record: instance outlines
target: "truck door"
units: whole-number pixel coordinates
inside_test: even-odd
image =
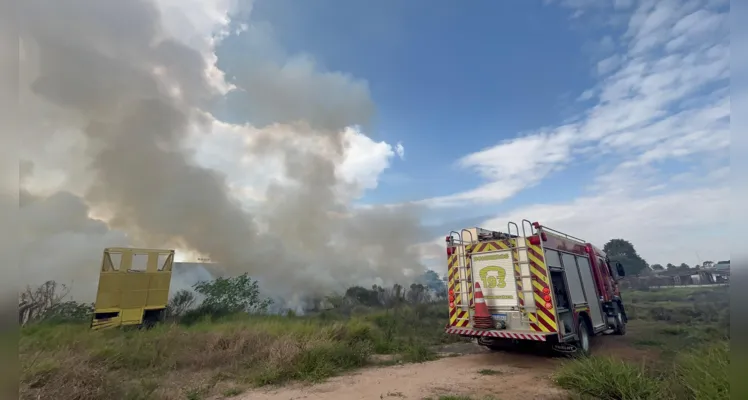
[[[587,304],[590,309],[590,316],[594,330],[605,324],[597,292],[592,275],[591,267],[588,258],[574,255],[569,253],[561,253],[561,259],[566,276],[573,305]]]
[[[600,301],[600,295],[596,286],[595,283],[589,259],[585,257],[576,257],[577,262],[581,279],[584,286],[585,293],[589,304],[592,323],[595,329],[605,325],[605,321]]]
[[[514,271],[511,250],[505,250],[474,254],[472,258],[473,282],[479,282],[481,287],[486,304],[489,309],[512,309],[518,306],[517,286]]]

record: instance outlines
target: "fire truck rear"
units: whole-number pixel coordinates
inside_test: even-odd
[[[447,236],[449,317],[446,333],[477,338],[479,344],[497,350],[508,345],[535,342],[549,344],[555,351],[588,354],[590,350],[590,337],[599,334],[625,334],[627,320],[625,308],[616,282],[625,274],[621,263],[616,263],[614,269],[604,252],[588,242],[523,219],[521,226],[513,222],[508,223],[506,233],[471,227]]]

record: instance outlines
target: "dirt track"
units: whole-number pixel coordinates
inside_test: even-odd
[[[491,352],[473,343],[462,343],[439,349],[444,357],[438,360],[419,364],[374,367],[331,379],[318,385],[295,384],[278,388],[253,390],[238,397],[243,400],[321,400],[419,399],[446,395],[480,396],[491,395],[499,399],[563,399],[568,396],[551,382],[550,377],[564,359],[524,353]],[[658,358],[656,353],[634,348],[623,337],[605,336],[592,339],[593,351],[596,355],[607,355],[622,359],[639,360]]]
[[[473,396],[492,395],[502,399],[558,399],[564,397],[561,390],[553,386],[549,378],[560,360],[551,358],[526,354],[491,353],[472,343],[446,350],[464,355],[450,356],[427,363],[368,368],[349,375],[334,378],[322,384],[307,386],[298,384],[280,388],[255,390],[243,394],[239,399],[250,400],[313,400],[398,399],[422,399],[432,396],[436,398],[440,395],[469,395]]]

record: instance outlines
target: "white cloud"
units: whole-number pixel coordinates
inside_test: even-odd
[[[728,221],[725,213],[730,201],[729,187],[724,186],[712,189],[696,189],[656,195],[603,195],[580,198],[565,204],[534,205],[517,209],[482,223],[483,228],[505,231],[507,221],[518,221],[524,218],[530,218],[550,227],[584,239],[601,246],[610,239],[623,238],[631,241],[642,256],[651,264],[685,262],[694,265],[699,261],[724,258],[729,255],[730,246],[725,237],[725,229],[719,225]]]
[[[346,145],[344,161],[339,165],[338,174],[347,183],[354,185],[356,198],[360,196],[366,190],[374,190],[378,185],[379,179],[384,170],[388,168],[392,159],[397,154],[401,159],[405,153],[401,143],[397,143],[395,147],[385,142],[376,142],[356,129],[348,129],[344,134]]]
[[[400,142],[398,142],[395,147],[395,151],[398,156],[401,160],[404,160],[405,156],[405,149],[402,143]]]
[[[592,89],[587,89],[579,96],[577,100],[580,101],[585,101],[589,100],[593,98],[595,94],[595,91]]]
[[[574,138],[573,127],[562,127],[552,132],[535,134],[506,141],[500,144],[466,156],[457,161],[460,167],[471,169],[489,182],[475,189],[466,192],[425,200],[423,203],[438,207],[463,205],[469,202],[486,203],[501,201],[513,196],[523,189],[539,182],[549,174],[571,160],[571,148],[568,143]]]
[[[547,128],[516,139],[503,141],[495,146],[467,155],[459,160],[458,165],[476,172],[487,181],[483,186],[464,192],[426,200],[427,205],[452,206],[473,202],[497,202],[513,196],[528,187],[534,186],[554,172],[581,158],[609,153],[628,167],[635,165],[645,168],[664,161],[698,155],[704,157],[726,151],[729,145],[729,93],[725,90],[729,85],[729,37],[721,34],[710,36],[679,50],[670,50],[664,45],[668,40],[683,35],[684,27],[698,25],[694,20],[695,9],[669,1],[655,4],[644,3],[632,14],[628,30],[619,40],[629,43],[629,54],[612,56],[621,62],[604,61],[602,70],[610,73],[594,88],[588,89],[582,97],[591,99],[597,96],[598,103],[585,112],[577,122],[554,128]],[[643,44],[649,36],[655,36],[654,41]]]
[[[620,55],[615,54],[598,62],[597,67],[598,74],[605,75],[614,70],[620,65],[623,60]]]
[[[486,228],[505,229],[507,219],[533,218],[601,244],[614,236],[632,240],[650,262],[696,261],[694,249],[698,248],[702,257],[723,258],[729,253],[721,230],[703,232],[728,221],[724,211],[729,194],[723,178],[728,160],[730,112],[729,82],[730,72],[729,36],[724,24],[728,13],[695,7],[693,2],[641,2],[630,16],[627,32],[616,40],[626,52],[610,56],[597,65],[602,78],[596,86],[585,91],[579,99],[598,100],[573,123],[532,133],[462,157],[457,164],[485,178],[486,183],[472,190],[422,201],[433,206],[451,206],[499,202],[543,181],[556,171],[578,161],[600,161],[600,169],[589,194],[565,204],[529,205],[487,222]],[[669,160],[703,169],[678,182],[664,166]],[[566,2],[572,8],[590,7],[586,2]],[[715,163],[702,164],[711,158]]]
[[[311,135],[296,135],[293,127],[277,125],[260,129],[247,125],[239,125],[213,120],[210,132],[196,130],[192,132],[188,146],[192,148],[197,162],[202,165],[226,174],[232,189],[237,196],[250,204],[265,201],[265,190],[272,184],[293,184],[286,174],[282,157],[272,153],[261,155],[247,150],[263,132],[272,131],[272,135],[284,135],[286,140],[295,142],[297,146],[306,148],[336,161],[336,174],[339,180],[338,192],[342,203],[361,197],[365,191],[375,189],[378,185],[381,174],[387,169],[398,150],[386,142],[376,142],[367,136],[357,128],[348,128],[342,133],[344,146],[342,159],[337,160],[333,150],[327,147],[322,137]]]

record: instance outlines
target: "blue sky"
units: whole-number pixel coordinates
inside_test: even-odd
[[[408,149],[407,162],[397,163],[382,177],[378,190],[367,193],[363,201],[376,203],[412,201],[469,189],[479,183],[479,178],[456,168],[453,161],[461,156],[542,126],[559,124],[583,106],[569,101],[594,83],[590,63],[596,39],[569,26],[567,11],[532,2],[495,2],[455,3],[418,1],[410,2],[372,2],[359,0],[342,3],[335,1],[257,1],[250,22],[271,24],[278,40],[289,53],[309,53],[326,69],[345,72],[367,80],[376,109],[371,136],[389,142],[401,141]],[[563,187],[554,194],[562,199],[574,196],[579,190]],[[581,168],[564,174],[564,179],[583,180]],[[226,41],[218,52],[231,52],[233,41]]]
[[[718,211],[726,206],[730,116],[729,73],[729,3],[723,0],[679,1],[588,0],[439,2],[415,1],[405,2],[256,0],[251,9],[231,21],[231,33],[216,47],[217,63],[229,80],[266,58],[282,63],[303,57],[318,76],[335,77],[340,92],[344,81],[367,95],[376,110],[371,119],[363,122],[366,136],[391,148],[400,142],[406,151],[401,159],[390,155],[374,182],[356,201],[359,205],[416,203],[424,206],[424,221],[436,238],[445,230],[477,225],[501,230],[509,219],[538,219],[601,245],[610,238],[629,238],[652,263],[676,259],[698,264],[691,247],[702,245],[687,232],[720,225],[727,217]],[[215,114],[226,121],[255,123],[252,108],[232,109],[231,93]],[[725,239],[716,235],[700,258],[728,258]],[[663,234],[669,238],[665,247],[657,242]],[[439,258],[437,246],[431,246],[432,257]]]
[[[469,2],[409,0],[153,0],[104,4],[92,0],[61,5],[58,11],[77,16],[76,25],[51,23],[54,13],[29,12],[37,17],[22,36],[20,90],[30,112],[26,117],[28,136],[21,157],[34,165],[22,182],[27,191],[44,197],[61,191],[74,194],[55,198],[77,204],[77,219],[61,218],[76,235],[50,234],[43,223],[38,237],[48,249],[49,269],[61,276],[82,265],[97,265],[77,258],[81,253],[96,258],[103,246],[125,244],[129,237],[169,242],[185,261],[207,254],[225,258],[250,240],[247,223],[269,238],[281,238],[287,267],[306,266],[324,281],[339,272],[354,280],[349,266],[358,265],[377,278],[421,266],[446,271],[443,237],[450,231],[475,226],[504,231],[508,221],[534,220],[601,246],[612,238],[629,239],[649,263],[693,264],[729,258],[730,151],[731,99],[729,0],[474,0]],[[173,194],[185,180],[183,168],[168,168],[153,176],[165,190],[137,214],[149,222],[158,204],[184,204],[172,225],[142,227],[139,219],[90,193],[102,176],[96,168],[101,146],[91,146],[92,125],[78,115],[84,87],[73,88],[72,102],[38,88],[61,87],[98,76],[123,90],[103,90],[101,85],[87,85],[91,98],[111,100],[112,113],[154,91],[140,82],[151,82],[189,118],[182,135],[164,151],[181,150],[183,161],[211,169],[209,187],[186,186],[208,194],[229,208],[194,210],[193,197]],[[181,227],[220,220],[228,215],[243,215],[194,232],[198,236],[185,243]],[[257,249],[249,245],[234,263],[244,265]],[[57,64],[47,57],[87,54]],[[120,120],[97,109],[86,117]],[[132,175],[130,184],[138,187],[145,177]],[[73,215],[60,208],[48,215]],[[145,154],[160,162],[159,152]],[[27,209],[29,217],[46,214]]]

